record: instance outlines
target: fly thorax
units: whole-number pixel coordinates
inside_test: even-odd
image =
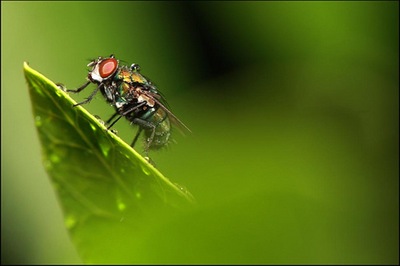
[[[116,101],[115,103],[115,107],[119,109],[125,105],[127,103],[124,101],[118,100],[120,101]]]
[[[137,98],[139,103],[142,102],[146,102],[149,107],[154,107],[155,103],[155,101],[146,95],[142,94],[140,94]]]
[[[104,92],[108,101],[110,102],[114,102],[115,97],[113,92],[115,91],[111,88],[113,87],[108,86],[106,87],[104,87]]]

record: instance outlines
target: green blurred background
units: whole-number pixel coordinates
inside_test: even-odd
[[[143,242],[143,255],[160,247],[150,264],[178,251],[172,248],[180,245],[181,263],[334,263],[399,264],[398,122],[399,94],[399,24],[398,2],[60,2],[5,2],[1,1],[1,82],[2,178],[1,189],[2,263],[81,263],[80,259],[68,237],[55,193],[41,163],[41,152],[32,114],[28,91],[22,72],[23,61],[28,61],[32,67],[54,81],[73,89],[84,83],[89,59],[112,54],[129,64],[134,62],[141,65],[142,73],[150,78],[166,97],[174,113],[191,128],[193,134],[185,137],[174,133],[177,144],[164,151],[150,153],[162,173],[173,181],[185,186],[197,198],[199,209],[185,219],[166,225],[158,242],[155,237]],[[85,108],[105,119],[114,112],[99,95]],[[135,132],[124,120],[116,125],[119,135],[130,144]],[[87,96],[89,90],[73,96],[77,101]],[[168,251],[168,242],[172,239],[176,241]]]

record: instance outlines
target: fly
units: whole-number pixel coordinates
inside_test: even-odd
[[[187,131],[191,132],[189,128],[182,123],[169,109],[165,99],[151,81],[142,75],[138,64],[133,64],[129,67],[124,65],[120,65],[118,60],[112,55],[110,57],[94,59],[87,66],[91,68],[87,77],[88,81],[80,87],[74,90],[67,90],[67,92],[77,93],[83,90],[91,83],[96,84],[96,89],[85,100],[74,105],[76,106],[89,103],[99,90],[107,101],[115,108],[116,112],[106,122],[108,130],[118,121],[123,117],[132,123],[138,125],[139,128],[131,144],[133,148],[141,133],[144,132],[145,138],[145,145],[144,152],[147,159],[149,150],[156,150],[166,146],[169,143],[171,134],[171,124],[177,126],[182,132]]]

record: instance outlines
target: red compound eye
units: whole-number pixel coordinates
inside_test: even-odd
[[[118,61],[114,58],[109,58],[102,61],[99,66],[99,73],[101,77],[105,79],[106,78],[110,77],[116,70],[118,66]]]

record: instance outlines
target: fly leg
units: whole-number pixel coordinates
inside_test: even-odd
[[[117,112],[113,114],[105,123],[108,124],[120,113]]]
[[[88,81],[87,82],[78,88],[74,90],[71,90],[67,89],[66,91],[68,92],[77,93],[81,91],[87,87],[87,86],[92,82]]]
[[[74,90],[66,89],[66,88],[63,84],[59,83],[56,84],[59,88],[66,92],[78,93],[87,87],[87,86],[92,82],[88,81],[87,82],[78,88]],[[91,101],[102,85],[99,85],[89,96],[87,99],[79,103],[73,105],[73,107],[87,103]]]
[[[132,149],[133,148],[140,135],[143,130],[143,126],[142,128],[141,124],[137,124],[139,125],[139,129],[136,135],[131,144]],[[148,153],[149,145],[147,145],[145,151],[145,157],[144,157],[149,163],[155,167],[156,167],[156,165],[154,161],[149,157],[148,158]],[[142,122],[139,122],[135,121],[135,122],[140,123]],[[145,120],[140,120],[143,121]],[[154,138],[154,133],[153,136]],[[147,122],[146,120],[145,122]]]
[[[106,122],[106,124],[110,123],[117,115],[121,115],[107,127],[107,131],[109,129],[124,116],[125,116],[130,113],[141,107],[147,103],[145,102],[144,102],[137,105],[131,107],[126,110],[125,110],[121,113],[118,111],[109,118]]]
[[[92,100],[95,95],[99,90],[103,84],[101,84],[83,101],[73,105],[75,107],[84,104],[88,103]],[[67,92],[70,92],[77,93],[81,91],[85,88],[90,84],[90,81],[89,81],[77,89],[75,90],[67,90]]]
[[[107,125],[118,115],[119,115],[119,112],[118,111],[110,117],[105,123]],[[108,126],[107,126],[107,130],[109,130],[122,116],[120,115],[117,119]]]
[[[136,118],[131,121],[135,124],[139,125],[141,129],[147,130],[151,130],[151,134],[149,138],[146,141],[146,146],[144,150],[145,155],[148,159],[148,152],[153,141],[155,134],[156,126],[154,123],[138,118]],[[136,137],[135,138],[136,140]]]
[[[135,137],[132,142],[130,146],[133,148],[135,144],[138,139],[139,136],[143,129],[142,127],[139,127],[138,132],[137,132]]]
[[[103,125],[106,126],[118,115],[120,114],[117,112],[115,113],[105,122],[103,122]],[[117,135],[117,131],[112,129],[111,132],[112,132]],[[110,126],[106,128],[108,129],[106,130],[108,130],[112,127]],[[112,125],[116,123],[114,122],[113,122]]]

